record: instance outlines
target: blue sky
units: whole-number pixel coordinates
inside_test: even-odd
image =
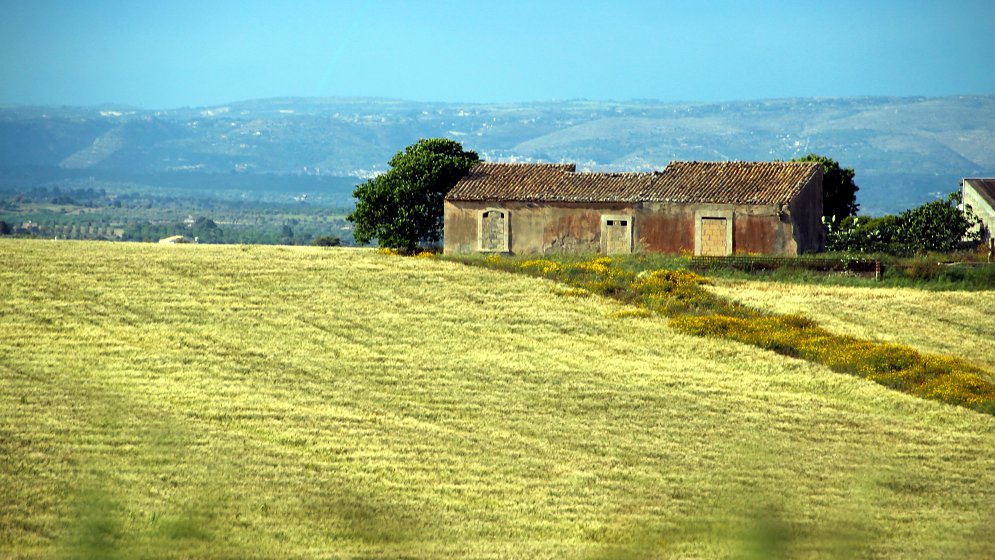
[[[995,93],[995,63],[990,32],[995,26],[995,2],[990,0],[820,1],[540,1],[300,1],[0,0],[0,103],[89,105],[117,102],[150,109],[216,105],[238,100],[278,96],[374,96],[426,101],[499,102],[575,99],[622,100],[645,98],[701,102],[805,96],[835,97],[861,95],[932,96]]]

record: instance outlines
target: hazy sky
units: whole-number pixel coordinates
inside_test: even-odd
[[[541,1],[402,1],[122,0],[0,0],[0,103],[92,105],[111,101],[152,109],[214,105],[245,99],[279,96],[375,96],[427,101],[490,102],[577,99],[621,100],[649,98],[671,101],[712,101],[806,96],[995,94],[994,0],[731,1]]]

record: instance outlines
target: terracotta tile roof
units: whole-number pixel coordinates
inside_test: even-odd
[[[821,172],[818,163],[753,162],[672,162],[662,172],[642,173],[576,173],[572,164],[517,164],[479,163],[445,197],[450,200],[494,201],[595,202],[646,202],[651,201],[750,204],[774,204],[790,202],[814,175]]]
[[[963,181],[968,184],[995,210],[995,178],[970,178]]]
[[[472,200],[476,201],[499,200],[547,200],[542,195],[556,185],[565,173],[575,171],[575,164],[528,164],[479,162],[454,186],[446,196],[447,200]]]
[[[653,200],[676,202],[704,202],[746,204],[774,204],[790,202],[814,175],[822,173],[820,164],[812,162],[671,162],[654,183]]]
[[[647,193],[651,192],[652,185],[658,174],[654,173],[566,173],[552,191],[553,198],[544,198],[543,200],[589,202],[617,201],[624,202],[635,202],[647,200]]]

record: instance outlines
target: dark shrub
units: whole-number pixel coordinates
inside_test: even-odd
[[[322,237],[315,238],[312,244],[316,246],[328,247],[339,246],[341,245],[341,241],[338,237],[330,236],[320,236]]]

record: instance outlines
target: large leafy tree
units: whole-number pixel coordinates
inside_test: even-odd
[[[823,215],[831,230],[838,228],[843,220],[850,216],[855,216],[859,208],[856,199],[856,192],[860,189],[854,182],[855,172],[853,168],[841,168],[838,162],[828,157],[815,154],[809,154],[801,158],[791,159],[796,162],[817,162],[823,167]]]
[[[969,209],[965,212],[960,210],[961,192],[956,190],[945,199],[939,199],[905,211],[898,215],[888,215],[876,218],[860,217],[848,218],[842,222],[839,227],[829,232],[827,243],[828,249],[837,251],[882,252],[899,255],[908,255],[932,251],[947,252],[976,245],[981,239],[978,220]]]
[[[899,214],[898,236],[912,253],[933,251],[950,252],[963,246],[977,245],[981,240],[980,230],[977,228],[978,220],[970,210],[963,212],[958,206],[961,202],[961,191],[956,191],[949,194],[946,200],[939,199]]]
[[[356,209],[346,218],[354,224],[354,238],[361,243],[367,243],[375,239],[380,247],[397,249],[406,252],[413,252],[420,243],[434,243],[439,241],[442,233],[444,196],[480,158],[474,151],[464,151],[460,143],[447,139],[435,138],[421,140],[399,152],[389,162],[390,170],[357,186],[353,194],[357,200]]]

